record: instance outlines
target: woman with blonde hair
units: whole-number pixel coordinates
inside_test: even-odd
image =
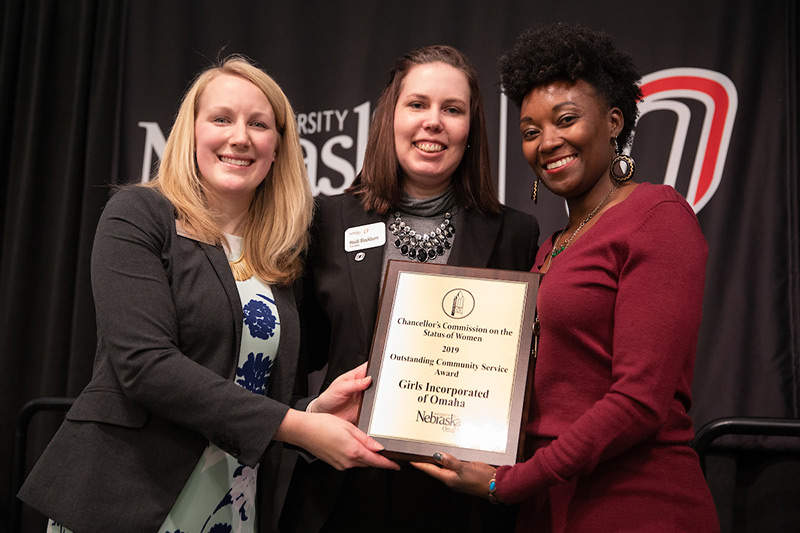
[[[92,283],[97,313],[98,344],[92,380],[82,392],[20,492],[20,498],[51,518],[49,528],[54,531],[231,531],[266,531],[271,524],[271,505],[282,441],[304,449],[338,469],[364,466],[397,467],[377,453],[382,447],[353,426],[360,393],[368,385],[363,366],[346,374],[305,411],[290,409],[299,361],[300,330],[293,286],[302,270],[313,206],[291,105],[275,81],[243,57],[234,56],[200,74],[184,96],[155,181],[122,189],[107,203],[98,226],[92,256]]]

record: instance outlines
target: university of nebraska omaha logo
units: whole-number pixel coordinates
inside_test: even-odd
[[[639,106],[640,113],[639,122],[646,114],[656,111],[669,111],[675,114],[675,126],[664,176],[664,183],[675,187],[684,154],[691,154],[693,146],[687,146],[687,140],[697,139],[686,198],[695,212],[699,212],[712,197],[720,183],[729,146],[738,104],[737,91],[732,81],[720,72],[695,68],[672,68],[651,73],[642,78],[641,87],[644,99]],[[690,134],[693,111],[692,105],[699,103],[705,110],[699,132]]]

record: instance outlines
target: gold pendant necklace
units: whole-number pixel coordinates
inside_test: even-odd
[[[615,184],[606,194],[601,201],[577,227],[561,246],[557,245],[558,241],[569,227],[570,226],[565,227],[558,235],[554,241],[553,249],[548,256],[546,267],[549,271],[549,267],[553,259],[568,247],[580,231],[599,211],[603,207],[617,187]]]

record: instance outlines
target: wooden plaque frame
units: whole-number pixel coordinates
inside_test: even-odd
[[[395,459],[431,462],[434,452],[445,452],[465,461],[480,461],[495,465],[515,464],[521,457],[535,357],[533,328],[541,273],[465,267],[402,261],[388,261],[367,371],[373,383],[364,393],[357,426],[385,446],[384,455]],[[430,347],[440,345],[445,354],[433,354]],[[494,320],[505,320],[501,325]]]

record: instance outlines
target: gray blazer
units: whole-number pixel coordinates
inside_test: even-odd
[[[281,446],[271,441],[292,400],[299,354],[300,335],[295,296],[291,287],[273,287],[281,325],[279,353],[270,380],[269,397],[253,394],[233,382],[241,338],[243,317],[240,298],[223,249],[177,234],[173,206],[156,190],[133,186],[119,191],[107,204],[99,222],[92,255],[92,284],[96,306],[98,343],[92,377],[19,492],[20,499],[77,533],[101,531],[131,532],[157,531],[210,440],[248,466],[259,464],[259,508],[262,530],[270,523],[271,503]]]
[[[308,343],[309,366],[314,371],[328,365],[322,388],[327,387],[337,376],[368,360],[378,308],[380,281],[384,247],[365,249],[363,259],[355,261],[357,252],[346,252],[344,248],[345,229],[386,220],[384,216],[364,211],[359,200],[348,193],[331,197],[318,197],[311,245],[304,282],[303,321],[304,341]],[[484,526],[469,516],[472,497],[455,494],[439,482],[410,468],[395,472],[372,469],[356,469],[340,472],[319,461],[312,463],[298,460],[281,517],[281,529],[287,531],[318,531],[325,523],[334,530],[357,531],[363,528],[401,530],[414,527],[416,513],[411,511],[422,501],[436,501],[436,512],[426,518],[428,530],[455,531],[481,530]],[[504,206],[501,214],[485,215],[473,209],[461,210],[456,234],[448,260],[451,265],[528,271],[532,268],[538,248],[539,229],[535,217]],[[506,520],[493,510],[483,509],[481,518]],[[495,522],[491,529],[501,530],[503,526]],[[329,519],[334,512],[338,515],[332,523]]]

